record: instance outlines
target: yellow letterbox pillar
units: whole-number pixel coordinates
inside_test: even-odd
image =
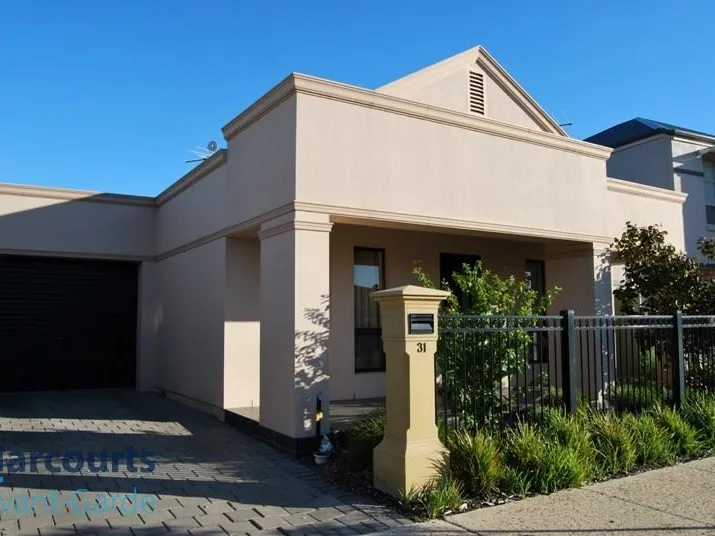
[[[382,338],[387,359],[386,372],[386,411],[387,421],[384,439],[373,451],[374,487],[394,495],[420,487],[437,476],[435,465],[445,459],[446,450],[439,440],[435,419],[435,378],[434,357],[436,350],[438,334],[438,309],[440,302],[448,296],[448,292],[409,285],[397,288],[374,292],[370,296],[379,302],[382,322]]]

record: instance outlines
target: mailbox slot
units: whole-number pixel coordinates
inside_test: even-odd
[[[408,314],[408,334],[430,334],[434,333],[434,314]]]

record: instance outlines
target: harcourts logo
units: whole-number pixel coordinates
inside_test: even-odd
[[[74,474],[81,473],[150,473],[155,470],[156,465],[151,451],[143,450],[138,452],[131,446],[122,451],[110,452],[103,450],[99,452],[74,450],[65,452],[22,452],[12,451],[6,452],[0,445],[0,472],[11,478],[12,474],[45,473],[59,474],[64,473]],[[123,514],[150,513],[156,500],[156,495],[140,495],[134,486],[131,493],[125,494],[91,492],[91,499],[82,499],[82,494],[89,492],[85,489],[77,489],[75,494],[70,494],[70,502],[65,502],[68,495],[60,495],[57,491],[44,494],[33,493],[31,498],[26,492],[19,492],[13,496],[0,496],[0,513],[5,514],[11,511],[18,516],[33,515],[33,512],[50,511],[54,513],[63,513],[67,509],[76,513],[92,513],[97,514],[118,509]],[[0,475],[0,483],[5,482],[5,477]]]
[[[33,493],[31,497],[25,492],[18,491],[16,494],[0,498],[0,512],[5,518],[9,512],[16,516],[20,517],[49,512],[56,515],[69,511],[78,514],[84,513],[97,515],[119,511],[123,515],[129,515],[139,513],[148,514],[152,513],[157,500],[155,495],[139,495],[136,487],[131,494],[121,494],[102,492],[90,492],[86,489],[78,489],[67,498],[67,494],[60,495],[57,491],[46,493]],[[82,498],[84,494],[91,494],[88,498]]]
[[[82,472],[95,473],[119,472],[125,470],[131,473],[150,473],[154,471],[156,465],[153,459],[153,452],[145,450],[137,453],[133,447],[129,447],[122,451],[110,453],[104,450],[98,452],[74,450],[63,453],[59,452],[28,452],[30,453],[12,451],[8,452],[6,458],[4,449],[0,444],[0,473],[38,473],[38,467],[42,467],[50,473],[78,473]]]

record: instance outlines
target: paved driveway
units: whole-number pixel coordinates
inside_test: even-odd
[[[4,481],[0,486],[0,533],[5,534],[63,535],[72,534],[254,534],[363,534],[409,523],[406,519],[386,509],[327,485],[308,468],[301,466],[274,449],[239,432],[209,416],[154,394],[126,391],[0,395],[0,443],[2,447]]]

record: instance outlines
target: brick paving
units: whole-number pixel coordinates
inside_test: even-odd
[[[65,535],[153,535],[168,534],[203,535],[345,535],[366,534],[410,523],[407,519],[385,507],[332,486],[307,467],[302,466],[271,447],[245,435],[207,415],[155,394],[129,391],[94,391],[61,393],[0,395],[0,443],[2,447],[4,483],[0,484],[0,534]],[[130,467],[128,456],[116,459],[116,467],[112,467],[112,453],[126,453],[133,448],[135,463]],[[19,453],[24,453],[25,471],[8,472],[9,468],[19,469]],[[104,459],[108,460],[106,473],[100,462]],[[147,460],[156,464],[149,473]],[[78,462],[83,461],[81,470],[76,471]],[[66,462],[70,471],[61,469]]]

